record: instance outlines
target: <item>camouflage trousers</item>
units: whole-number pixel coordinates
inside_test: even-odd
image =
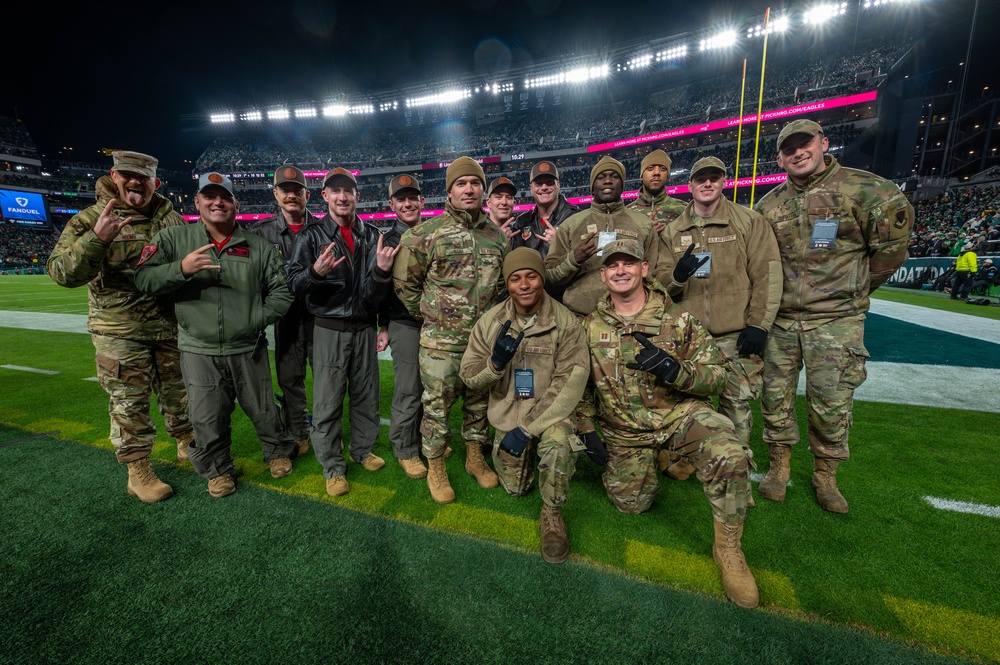
[[[462,397],[462,436],[467,444],[487,444],[487,393],[468,389],[458,375],[463,353],[431,349],[421,346],[419,353],[420,376],[423,387],[422,401],[423,405],[423,415],[421,423],[422,449],[425,456],[429,459],[437,458],[444,454],[451,438],[450,415],[452,407],[460,396]]]
[[[91,335],[96,352],[97,374],[100,384],[109,395],[110,439],[119,461],[125,463],[148,457],[152,451],[156,435],[155,426],[150,414],[150,396],[154,393],[168,433],[176,439],[189,443],[194,438],[193,429],[188,418],[188,401],[182,377],[176,340],[154,341],[130,340],[101,335]]]
[[[277,382],[283,398],[281,414],[286,430],[297,440],[309,439],[308,409],[305,385],[307,372],[307,363],[312,355],[313,330],[314,322],[312,317],[304,313],[280,319],[274,324],[275,349],[275,367]]]
[[[520,457],[516,457],[500,449],[499,444],[507,432],[497,431],[494,441],[493,455],[496,471],[505,490],[512,496],[523,496],[531,490],[535,479],[535,462],[538,468],[539,492],[545,505],[556,507],[564,505],[567,499],[570,479],[574,475],[577,453],[585,448],[575,434],[575,424],[568,419],[547,428],[537,440],[530,442]]]
[[[388,328],[394,375],[394,384],[389,431],[389,439],[392,445],[394,455],[399,459],[412,459],[420,454],[420,427],[423,410],[421,399],[423,390],[420,378],[419,353],[420,328],[390,320]]]
[[[806,375],[806,397],[808,412],[808,435],[811,452],[818,458],[845,460],[849,457],[848,432],[852,422],[853,393],[866,379],[865,363],[868,353],[864,345],[864,316],[839,318],[806,331],[797,323],[789,331],[773,325],[767,340],[764,358],[763,387],[761,407],[764,424],[763,439],[770,445],[791,446],[799,440],[799,429],[795,409],[799,373],[804,363]]]
[[[728,379],[724,390],[719,396],[717,410],[731,420],[738,438],[744,445],[748,445],[753,424],[751,401],[759,399],[761,393],[763,362],[760,356],[740,357],[736,343],[740,333],[734,333],[713,338],[725,356],[728,366]]]
[[[650,508],[659,488],[656,462],[658,453],[662,448],[677,454],[694,465],[715,520],[733,526],[741,525],[745,519],[750,491],[749,468],[753,466],[751,450],[737,440],[729,420],[706,405],[700,405],[679,421],[679,425],[669,434],[664,431],[647,432],[637,436],[631,433],[618,433],[603,427],[609,459],[603,475],[603,482],[609,498],[620,511],[631,514],[643,513]]]

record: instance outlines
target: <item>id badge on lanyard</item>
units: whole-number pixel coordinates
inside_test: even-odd
[[[831,249],[835,244],[840,220],[832,219],[815,220],[809,247],[812,249]]]

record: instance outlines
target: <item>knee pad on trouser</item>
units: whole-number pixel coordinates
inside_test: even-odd
[[[624,513],[635,514],[647,511],[651,506],[659,488],[656,470],[656,451],[651,448],[607,446],[608,460],[602,479],[609,498],[616,507]]]

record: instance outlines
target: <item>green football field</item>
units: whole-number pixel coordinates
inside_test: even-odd
[[[890,663],[1000,661],[1000,488],[996,480],[998,416],[991,406],[981,410],[857,400],[849,461],[837,476],[852,512],[837,516],[818,509],[810,486],[811,458],[804,446],[794,450],[788,499],[779,505],[759,497],[747,520],[743,550],[760,586],[761,609],[745,611],[726,602],[711,551],[711,512],[697,481],[663,481],[654,509],[638,517],[619,513],[604,496],[598,469],[584,456],[578,463],[565,513],[574,556],[563,566],[545,564],[538,553],[538,495],[512,499],[501,489],[483,490],[463,471],[464,449],[455,424],[449,472],[459,500],[445,507],[432,502],[424,481],[409,480],[392,459],[385,426],[375,449],[389,464],[376,474],[349,463],[350,494],[336,499],[326,496],[320,468],[310,452],[286,479],[271,479],[248,420],[238,409],[233,430],[240,491],[225,500],[212,500],[192,467],[175,462],[175,442],[160,434],[153,466],[177,491],[169,501],[145,506],[125,494],[125,469],[116,463],[108,439],[107,397],[96,382],[92,343],[78,330],[86,310],[86,290],[64,290],[43,277],[0,277],[0,605],[3,609],[0,662],[403,662],[421,659],[454,662]],[[872,315],[866,340],[873,361],[914,369],[897,393],[934,391],[918,384],[928,366],[1000,375],[1000,345]],[[993,323],[997,308],[976,308],[916,294],[886,293],[884,298]],[[382,360],[382,419],[388,418],[392,385],[391,364]],[[759,423],[753,435],[755,456],[767,470]],[[995,384],[966,386],[965,392],[998,391]]]

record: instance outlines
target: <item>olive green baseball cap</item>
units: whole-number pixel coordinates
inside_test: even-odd
[[[329,186],[332,180],[339,179],[345,179],[349,181],[352,187],[356,190],[357,188],[357,182],[353,174],[348,170],[342,167],[336,167],[329,171],[324,178],[323,185],[323,189]]]
[[[158,160],[150,155],[131,151],[116,151],[112,153],[113,161],[113,165],[112,170],[136,174],[152,178],[156,178],[156,171],[158,164]]]
[[[777,138],[777,148],[780,150],[785,140],[796,134],[804,134],[811,137],[823,132],[822,127],[817,123],[810,120],[800,119],[788,123],[780,132]]]
[[[505,177],[499,177],[492,181],[489,187],[487,196],[490,196],[499,189],[505,189],[509,191],[513,197],[517,195],[517,188],[511,180]]]
[[[541,161],[533,165],[530,172],[530,182],[534,182],[538,178],[544,176],[552,177],[559,181],[559,171],[555,163],[545,160],[547,161]]]
[[[619,238],[604,246],[602,253],[603,259],[601,264],[606,264],[614,254],[624,254],[639,260],[644,260],[644,249],[641,243],[637,239],[631,238]]]
[[[692,166],[689,179],[693,180],[698,173],[708,170],[716,170],[720,171],[725,175],[727,170],[723,162],[719,158],[712,156],[701,158]]]
[[[283,165],[275,170],[273,184],[276,187],[284,183],[293,182],[304,188],[308,186],[303,172],[297,167],[290,165]]]
[[[388,194],[390,198],[401,192],[410,190],[415,191],[418,195],[422,194],[419,181],[413,176],[406,174],[401,174],[396,176],[390,181],[388,189]]]

